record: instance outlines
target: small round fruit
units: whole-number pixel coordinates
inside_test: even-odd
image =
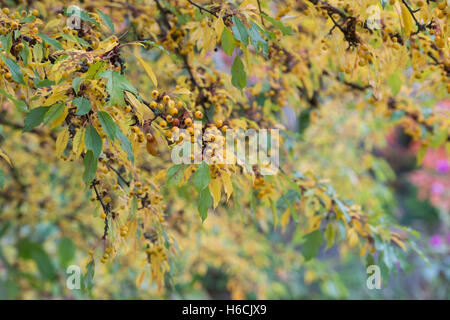
[[[202,119],[203,117],[203,113],[200,111],[196,111],[195,113],[195,117],[198,119]]]
[[[159,92],[157,90],[153,90],[152,92],[152,96],[155,100],[159,95]]]
[[[171,107],[169,111],[170,115],[175,116],[177,113],[178,115],[178,109],[174,107],[172,109]]]
[[[192,119],[191,118],[187,118],[184,120],[184,124],[187,126],[193,125],[192,124]]]

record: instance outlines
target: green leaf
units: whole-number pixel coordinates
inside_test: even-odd
[[[102,151],[103,142],[100,136],[96,130],[92,125],[89,125],[86,130],[85,135],[85,144],[87,149],[92,151],[95,158],[96,159],[98,159]]]
[[[73,103],[77,108],[76,116],[77,115],[86,115],[90,111],[92,107],[91,103],[89,99],[84,97],[78,97],[74,99],[73,98]]]
[[[114,25],[112,19],[106,14],[101,11],[102,10],[97,9],[97,11],[99,14],[104,24],[109,28],[112,33],[115,33],[114,29]]]
[[[261,15],[267,20],[271,22],[275,28],[276,28],[282,31],[283,35],[292,35],[293,33],[292,27],[283,25],[283,23],[267,15],[262,13]]]
[[[117,127],[116,136],[119,140],[121,144],[122,149],[126,152],[127,152],[128,158],[133,164],[134,160],[134,156],[131,144],[128,138],[125,134],[123,134],[119,127],[118,129]]]
[[[395,96],[398,94],[402,86],[402,80],[398,72],[394,72],[396,73],[391,74],[387,81],[389,86],[390,86],[392,95]]]
[[[63,33],[60,33],[60,35],[64,40],[78,44],[79,44],[86,47],[90,47],[91,45],[85,40],[75,35]]]
[[[31,110],[26,117],[24,121],[24,127],[23,132],[27,132],[38,126],[43,122],[44,118],[45,115],[50,108],[51,107],[39,107]]]
[[[57,103],[50,107],[50,109],[45,113],[43,121],[45,126],[46,125],[52,122],[62,115],[65,109],[65,104],[63,103]]]
[[[35,262],[41,275],[42,275],[44,279],[52,281],[56,278],[56,271],[54,266],[49,256],[44,250],[43,248],[39,246],[34,249],[31,253],[32,258]]]
[[[136,196],[133,196],[131,200],[130,210],[130,214],[128,219],[131,219],[135,217],[137,213],[138,207],[138,201]]]
[[[206,219],[208,214],[208,210],[213,204],[213,199],[210,193],[209,188],[205,188],[199,193],[198,202],[198,210],[203,223]]]
[[[210,172],[208,164],[204,161],[202,161],[202,162],[198,167],[193,176],[193,182],[194,186],[198,192],[199,192],[207,188],[210,182]]]
[[[106,91],[108,92],[109,96],[109,100],[108,105],[119,105],[123,106],[125,104],[124,97],[124,90],[130,91],[136,95],[138,95],[137,91],[125,77],[119,73],[115,71],[108,70],[101,73],[100,76],[108,79],[106,87]]]
[[[6,52],[10,52],[12,45],[12,35],[11,33],[7,33],[9,34],[7,35],[0,36],[0,39],[2,43],[2,46]]]
[[[244,24],[237,16],[233,16],[232,18],[233,26],[232,28],[233,32],[235,38],[243,43],[247,46],[248,44],[248,35],[247,28]]]
[[[102,61],[98,61],[96,62],[90,66],[86,74],[86,80],[91,80],[98,79],[101,73],[106,70],[106,63]]]
[[[80,13],[80,17],[82,20],[90,22],[97,26],[99,26],[99,23],[95,20],[91,18],[88,12],[81,10]]]
[[[178,164],[171,167],[167,170],[166,177],[166,186],[178,185],[184,175],[183,174],[185,170],[186,166],[182,164]]]
[[[260,27],[253,22],[251,22],[250,37],[251,41],[257,52],[261,51],[262,50],[263,55],[266,59],[268,56],[268,44],[266,40],[261,36],[261,32],[263,32]]]
[[[39,32],[38,34],[44,42],[49,44],[55,48],[55,49],[59,50],[63,50],[63,48],[61,44],[56,40],[46,35]]]
[[[97,168],[97,160],[94,156],[93,152],[90,150],[88,150],[85,155],[83,159],[83,161],[85,169],[83,175],[83,180],[88,186],[90,183],[94,178],[96,174]]]
[[[221,44],[224,51],[227,55],[232,56],[234,49],[236,46],[236,42],[234,38],[232,33],[228,27],[225,27],[222,34],[221,40]]]
[[[94,259],[91,259],[91,260],[86,267],[86,273],[84,276],[83,280],[84,288],[88,290],[92,289],[94,283],[93,281],[95,273],[95,264]]]
[[[37,89],[44,87],[48,87],[54,85],[55,83],[54,81],[47,79],[42,80],[38,78],[34,78],[33,80],[34,84],[34,87]]]
[[[13,80],[14,80],[19,83],[25,85],[25,83],[22,72],[21,72],[20,68],[14,61],[7,58],[3,55],[0,55],[0,56],[4,62],[8,67],[12,75]]]
[[[28,107],[26,103],[24,101],[16,99],[16,98],[9,94],[4,90],[0,88],[0,93],[1,93],[13,102],[16,107],[17,108],[22,111],[28,111]]]
[[[232,85],[241,90],[246,86],[247,79],[246,78],[246,73],[244,69],[244,66],[240,58],[236,55],[231,69],[232,77],[232,81],[231,79]]]
[[[73,79],[72,83],[72,87],[76,95],[78,94],[81,84],[83,80],[82,78],[78,77],[77,77]]]
[[[67,267],[69,264],[73,259],[75,255],[75,246],[70,238],[63,238],[59,243],[58,250],[58,254],[59,262],[61,266]]]
[[[330,248],[334,243],[335,241],[335,231],[332,224],[330,223],[328,223],[328,224],[325,231],[325,238],[327,242],[326,249]]]
[[[49,256],[48,255],[39,243],[33,242],[26,238],[19,241],[18,246],[19,256],[23,259],[30,260],[34,260],[42,277],[46,280],[54,280],[56,277],[56,270]]]
[[[318,230],[316,230],[311,233],[307,234],[305,237],[305,241],[302,246],[301,248],[301,252],[305,259],[307,261],[317,256],[318,253],[321,245],[322,245],[323,241],[322,233]]]
[[[351,220],[351,216],[350,216],[346,207],[339,199],[335,198],[333,198],[333,200],[337,205],[339,210],[345,217],[348,222]]]
[[[417,166],[421,165],[425,157],[427,149],[427,146],[425,145],[421,145],[421,146],[417,152],[416,157],[416,162]]]
[[[104,111],[100,111],[99,113],[98,111],[98,118],[103,128],[110,140],[114,141],[116,137],[116,133],[118,129],[117,125],[116,124],[108,113]]]
[[[30,56],[30,49],[28,45],[25,41],[22,41],[24,48],[25,49],[21,50],[20,55],[24,63],[24,65],[28,65]]]
[[[35,16],[31,15],[28,16],[20,20],[20,23],[28,23],[33,22],[36,18]]]

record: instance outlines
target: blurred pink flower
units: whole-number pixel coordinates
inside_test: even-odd
[[[437,172],[442,173],[447,173],[450,169],[450,164],[448,160],[446,159],[440,159],[436,161],[435,166]]]
[[[430,245],[433,247],[438,247],[442,245],[443,244],[443,240],[442,236],[438,235],[433,235],[430,239]]]
[[[438,182],[433,182],[432,186],[431,187],[431,191],[433,194],[440,195],[445,191],[445,188],[442,183]]]

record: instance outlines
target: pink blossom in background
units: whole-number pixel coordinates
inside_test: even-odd
[[[445,188],[442,183],[438,182],[434,182],[431,187],[431,191],[433,194],[440,195],[445,191]]]
[[[436,162],[435,167],[437,172],[441,173],[445,173],[449,172],[450,168],[450,164],[448,160],[446,159],[440,159]]]
[[[442,245],[444,241],[443,240],[442,236],[438,235],[433,235],[430,239],[430,245],[433,247],[438,247]]]
[[[433,206],[445,212],[450,212],[450,162],[444,148],[435,149],[431,148],[427,150],[421,168],[411,173],[410,180],[414,185],[418,187],[418,195],[420,199],[428,199]]]

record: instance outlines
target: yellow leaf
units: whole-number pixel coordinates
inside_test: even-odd
[[[135,95],[127,91],[125,91],[125,94],[128,100],[135,108],[137,112],[136,113],[137,116],[140,123],[142,123],[144,114],[145,113],[147,109],[143,104],[143,103],[138,100]]]
[[[142,270],[139,274],[136,279],[136,287],[139,288],[140,288],[140,287],[144,280],[145,276],[145,270],[146,269]]]
[[[68,113],[68,105],[66,104],[64,112],[56,119],[53,121],[50,127],[52,129],[56,127],[62,123],[66,118]]]
[[[413,28],[413,20],[411,14],[405,4],[401,3],[401,11],[403,27],[405,32],[406,36],[410,36],[411,33]]]
[[[183,178],[180,182],[179,185],[183,185],[183,184],[187,183],[187,182],[195,170],[195,166],[194,165],[190,165],[184,172]]]
[[[347,237],[348,238],[350,247],[352,247],[354,246],[359,242],[359,238],[357,232],[354,228],[351,228],[348,230]]]
[[[233,191],[233,188],[230,176],[228,172],[229,171],[221,171],[221,176],[223,183],[224,189],[227,195],[227,201],[231,195]]]
[[[84,128],[78,129],[73,139],[73,152],[78,156],[80,156],[84,148]]]
[[[69,139],[70,134],[69,131],[68,127],[67,127],[59,133],[56,140],[56,156],[58,156],[58,157],[62,154],[66,147]]]
[[[6,160],[6,161],[12,168],[12,164],[10,159],[1,149],[0,151],[0,157]]]
[[[214,201],[214,209],[215,209],[220,201],[221,195],[221,180],[220,180],[217,178],[213,179],[212,179],[209,185],[209,188]]]
[[[130,42],[126,44],[131,45],[136,45],[141,46],[145,48],[145,45],[143,43],[139,42]]]
[[[144,61],[138,54],[137,50],[135,50],[135,55],[137,59],[142,65],[144,69],[149,76],[156,88],[158,86],[157,79],[154,73],[149,64]]]
[[[185,88],[178,88],[174,90],[173,93],[176,94],[191,94],[191,91],[189,89]]]
[[[354,228],[361,236],[364,236],[364,232],[361,224],[358,220],[354,219],[353,221],[352,219]]]
[[[222,18],[220,17],[215,20],[213,27],[214,28],[217,39],[221,39],[222,33],[224,29],[224,23]]]
[[[402,241],[396,237],[392,237],[392,241],[393,241],[400,246],[403,250],[404,251],[406,252],[406,250],[407,252],[406,247]]]
[[[96,50],[93,52],[97,55],[102,55],[105,53],[110,51],[115,47],[120,44],[118,41],[117,37],[109,37],[100,43]]]
[[[306,284],[311,284],[316,278],[316,274],[314,270],[309,269],[305,272],[304,276],[304,280]]]
[[[290,218],[290,212],[289,207],[288,210],[287,208],[283,214],[282,214],[280,223],[283,228],[289,224]]]
[[[361,249],[359,254],[361,258],[362,257],[366,254],[368,248],[368,244],[367,241]]]
[[[320,226],[322,218],[322,216],[318,215],[316,215],[311,218],[310,218],[308,222],[309,222],[309,227],[307,231],[307,233],[313,232],[313,231],[317,230]]]
[[[330,197],[325,193],[321,191],[323,190],[317,189],[316,188],[316,193],[319,198],[324,202],[326,211],[327,210],[330,210],[331,206],[332,203]]]
[[[50,106],[48,105],[52,105],[59,101],[64,101],[68,98],[67,97],[66,95],[61,93],[62,94],[55,94],[55,91],[51,96],[44,100],[43,105]]]

